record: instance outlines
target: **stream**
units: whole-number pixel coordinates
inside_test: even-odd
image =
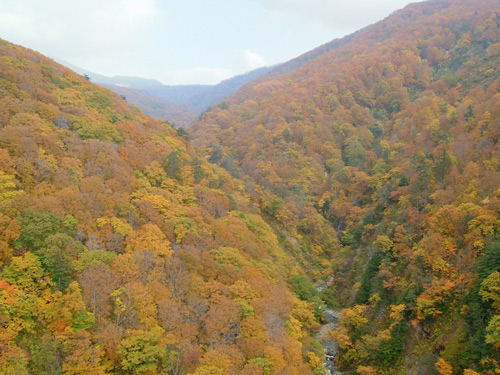
[[[323,308],[323,315],[325,323],[323,323],[314,337],[323,346],[325,353],[325,360],[324,365],[326,369],[325,375],[343,375],[336,367],[334,360],[338,352],[338,346],[329,333],[329,331],[333,330],[337,327],[337,323],[341,312],[329,308],[325,305]],[[329,278],[327,282],[320,283],[315,286],[319,293],[326,288],[333,280],[333,278]]]
[[[338,319],[340,315],[340,311],[337,311],[327,308],[326,305],[323,311],[325,322],[319,329],[315,336],[316,340],[324,347],[325,353],[325,360],[324,365],[327,370],[324,375],[343,375],[336,367],[334,360],[335,357],[338,352],[338,345],[329,334],[329,331],[334,330],[337,326]]]

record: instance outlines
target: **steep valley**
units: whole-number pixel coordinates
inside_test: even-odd
[[[188,131],[145,115],[117,94],[95,84],[38,53],[0,39],[0,374],[320,375],[325,374],[388,375],[392,374],[491,375],[500,373],[500,0],[431,0],[407,6],[382,21],[342,39],[334,41],[267,72],[208,109]]]

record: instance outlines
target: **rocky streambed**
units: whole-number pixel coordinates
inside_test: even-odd
[[[340,315],[340,311],[336,311],[325,307],[323,311],[323,314],[325,322],[319,329],[315,336],[316,340],[318,340],[324,348],[325,352],[325,362],[324,364],[327,371],[324,375],[343,375],[336,367],[334,360],[338,352],[338,346],[329,333],[329,331],[334,330],[337,326],[338,319]]]

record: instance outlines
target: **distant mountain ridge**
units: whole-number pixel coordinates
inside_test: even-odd
[[[217,103],[237,90],[242,86],[265,75],[276,67],[275,66],[259,68],[244,74],[239,75],[225,80],[216,85],[182,85],[170,86],[166,85],[160,86],[143,87],[143,89],[154,95],[166,100],[202,111],[206,110],[208,107]]]
[[[277,66],[264,67],[227,79],[215,85],[163,85],[159,80],[128,76],[119,76],[107,77],[76,66],[63,60],[56,60],[62,64],[78,73],[89,77],[92,82],[102,85],[126,97],[133,104],[137,106],[147,114],[156,118],[168,120],[180,126],[187,127],[203,112],[209,107],[217,103],[237,90],[243,85],[263,76]]]

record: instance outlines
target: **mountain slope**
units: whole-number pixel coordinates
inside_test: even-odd
[[[36,52],[0,40],[0,373],[5,374],[285,374],[312,374],[321,370],[321,347],[309,336],[317,325],[313,303],[302,300],[289,290],[288,281],[301,276],[301,272],[281,247],[275,234],[254,208],[240,181],[231,178],[225,170],[209,165],[169,124],[149,118],[108,90],[100,87]]]
[[[172,124],[185,128],[188,128],[191,124],[197,120],[200,115],[199,111],[195,109],[186,107],[176,103],[167,101],[155,96],[151,95],[147,91],[100,83],[99,85],[107,88],[123,97],[130,103],[137,106],[141,111],[147,115],[157,119],[167,120]]]
[[[498,288],[500,235],[499,206],[500,115],[498,103],[500,84],[500,2],[495,0],[463,1],[430,1],[414,4],[341,41],[333,42],[325,52],[245,86],[208,113],[190,129],[193,142],[204,149],[208,159],[246,181],[247,189],[281,239],[314,278],[321,279],[330,274],[334,280],[322,296],[333,305],[346,306],[335,334],[341,350],[337,360],[347,373],[434,374],[493,374],[498,371],[499,323]]]

